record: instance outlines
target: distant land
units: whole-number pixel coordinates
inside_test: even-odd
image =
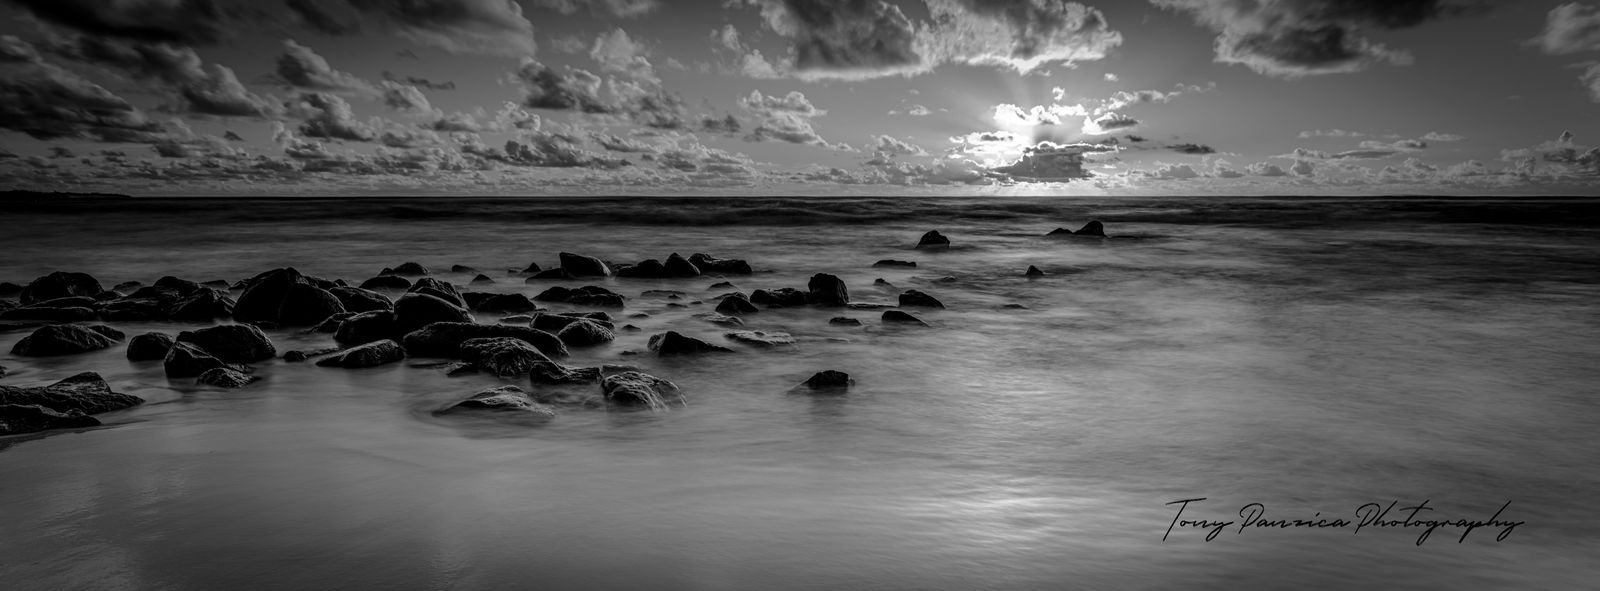
[[[78,198],[111,199],[133,199],[131,195],[112,193],[48,192],[21,190],[0,191],[0,201],[46,200],[51,199]]]

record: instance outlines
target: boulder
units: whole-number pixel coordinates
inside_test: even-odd
[[[751,266],[745,260],[729,259],[719,259],[703,253],[694,253],[688,259],[700,272],[705,273],[732,275],[749,275],[753,273]]]
[[[166,375],[171,378],[181,378],[196,377],[209,370],[217,368],[229,368],[243,371],[242,367],[229,364],[199,348],[191,344],[183,342],[175,342],[164,359],[163,365]]]
[[[849,303],[848,291],[842,280],[831,274],[820,273],[812,276],[808,283],[807,303],[822,306],[843,306]]]
[[[112,291],[125,295],[130,294],[144,286],[143,282],[137,281],[127,281],[116,285],[111,288]]]
[[[573,276],[580,277],[608,276],[612,273],[605,263],[596,258],[562,251],[558,255],[560,262],[560,267]]]
[[[917,290],[908,290],[899,295],[899,306],[904,307],[924,307],[944,309],[945,307],[942,302],[932,296]]]
[[[612,342],[615,337],[611,330],[595,321],[586,319],[580,319],[568,324],[559,330],[555,335],[569,347],[587,347]]]
[[[519,387],[507,385],[483,390],[466,399],[434,412],[437,416],[462,411],[512,412],[524,417],[543,420],[555,417],[557,413],[554,407],[533,401],[525,390]]]
[[[95,319],[97,315],[94,309],[83,307],[69,307],[63,308],[51,307],[40,304],[36,304],[7,310],[0,312],[0,319],[7,320],[49,322],[62,323],[81,322]]]
[[[807,305],[807,293],[793,288],[781,288],[774,290],[755,290],[749,295],[749,300],[753,303],[771,307],[795,307]]]
[[[416,281],[408,291],[408,293],[416,293],[432,295],[463,308],[467,307],[466,301],[461,292],[450,283],[432,278],[424,277]]]
[[[514,313],[533,312],[539,310],[538,306],[526,296],[520,293],[513,293],[509,294],[490,294],[473,305],[472,310],[490,313]]]
[[[896,260],[888,259],[878,261],[871,266],[875,268],[887,267],[900,268],[917,268],[917,262]]]
[[[1054,237],[1067,236],[1071,236],[1074,234],[1071,230],[1064,228],[1058,228],[1046,234],[1047,236]]]
[[[716,325],[728,327],[743,327],[745,324],[741,318],[712,312],[714,313],[710,313],[696,314],[695,317]]]
[[[0,436],[30,433],[48,430],[92,427],[102,425],[98,419],[76,412],[63,413],[36,405],[0,404]]]
[[[462,343],[472,339],[502,337],[516,338],[527,342],[549,357],[564,357],[568,355],[567,349],[560,339],[551,333],[529,327],[506,325],[483,325],[468,323],[441,322],[432,324],[406,335],[401,343],[411,356],[460,358]]]
[[[588,286],[572,289],[558,286],[550,288],[534,297],[533,300],[560,302],[583,306],[624,308],[624,297],[601,287],[595,286]]]
[[[366,288],[344,287],[337,287],[327,291],[339,300],[347,312],[360,313],[375,311],[389,310],[393,308],[393,301],[388,297],[375,291]]]
[[[717,352],[734,352],[729,348],[712,344],[695,338],[686,336],[674,331],[652,335],[648,342],[649,349],[655,352],[660,356],[673,356]]]
[[[504,317],[498,320],[500,323],[509,324],[531,324],[535,317],[531,315],[513,315]]]
[[[218,367],[206,371],[198,375],[196,383],[229,389],[240,388],[259,380],[259,377],[246,374],[240,371],[230,368]]]
[[[78,354],[109,348],[119,341],[87,326],[76,324],[59,324],[41,327],[17,342],[12,349],[12,354],[31,357],[54,356]]]
[[[846,373],[833,370],[827,370],[816,373],[801,385],[812,390],[837,390],[848,389],[854,381]]]
[[[887,310],[882,313],[881,321],[886,323],[912,324],[924,326],[928,326],[927,323],[912,315],[902,311],[896,310]]]
[[[407,262],[388,270],[388,273],[381,273],[403,276],[425,276],[430,274],[428,269],[419,263],[413,262]]]
[[[391,275],[383,275],[366,280],[360,286],[361,289],[403,292],[410,289],[412,285],[411,281],[405,278]]]
[[[394,311],[394,334],[404,335],[435,323],[470,323],[474,320],[468,311],[445,300],[432,295],[416,293],[409,293],[396,301]]]
[[[529,373],[531,383],[542,385],[586,384],[592,384],[600,378],[601,372],[599,368],[585,367],[570,367],[552,361],[544,363],[538,363]]]
[[[306,361],[312,358],[339,352],[339,348],[324,348],[309,351],[293,350],[285,353],[282,358],[285,362],[298,363]]]
[[[401,361],[406,357],[405,352],[400,345],[392,340],[379,340],[341,351],[320,360],[315,365],[323,367],[333,367],[349,369],[370,368]]]
[[[476,274],[480,272],[476,269],[465,265],[456,264],[451,267],[451,273],[470,274]]]
[[[280,268],[260,274],[246,281],[246,286],[234,307],[234,319],[244,322],[256,322],[261,321],[277,323],[291,286],[309,284],[309,281],[294,268]],[[311,322],[319,321],[331,314],[325,314]]]
[[[524,340],[509,337],[472,338],[459,345],[462,359],[489,373],[500,376],[516,376],[528,374],[541,363],[551,363],[550,359],[537,348]]]
[[[694,264],[677,253],[671,253],[664,263],[666,277],[681,278],[696,277],[701,275],[702,271]]]
[[[727,333],[723,336],[731,340],[759,347],[775,347],[785,345],[793,345],[796,341],[790,334],[781,332],[741,331]]]
[[[54,272],[45,276],[37,278],[19,292],[19,298],[23,306],[60,298],[79,296],[92,298],[105,291],[94,277],[84,273]]]
[[[9,282],[0,282],[0,298],[18,298],[24,289],[21,285]]]
[[[267,335],[258,327],[247,324],[233,324],[216,326],[199,330],[180,332],[176,338],[177,342],[193,344],[209,354],[228,363],[250,363],[274,358],[277,353],[275,346]]]
[[[219,292],[209,288],[203,288],[169,306],[169,319],[190,322],[210,322],[220,318],[232,318],[236,302],[231,298]]]
[[[567,269],[557,267],[537,272],[532,276],[526,279],[524,283],[532,283],[553,280],[569,280],[576,279],[576,276],[566,270]]]
[[[660,278],[667,277],[667,267],[657,259],[647,259],[633,265],[621,265],[616,270],[616,276],[626,278]]]
[[[152,361],[165,359],[175,341],[172,337],[164,333],[150,332],[133,337],[128,343],[126,355],[129,361]]]
[[[313,326],[332,316],[346,311],[342,303],[336,296],[320,287],[307,283],[290,284],[284,295],[277,317],[277,323],[282,326]]]
[[[344,320],[335,332],[335,341],[348,345],[357,345],[387,339],[399,338],[403,336],[399,331],[393,312],[385,310],[361,313]]]
[[[1030,265],[1025,274],[1026,277],[1041,277],[1047,275],[1043,271],[1039,269],[1035,266]]]
[[[84,372],[45,386],[33,387],[20,387],[0,386],[0,405],[10,405],[39,406],[63,414],[77,413],[89,415],[124,409],[141,404],[145,401],[138,397],[114,392],[109,385],[98,373]]]
[[[18,309],[39,308],[90,308],[96,306],[99,301],[95,297],[76,296],[68,297],[58,298],[26,305]]]
[[[935,230],[936,231],[930,231],[923,235],[919,241],[917,248],[922,249],[927,249],[946,248],[950,246],[950,240]]]
[[[723,290],[739,290],[739,287],[731,282],[724,281],[713,284],[707,288],[708,291]]]
[[[608,315],[603,312],[580,313],[571,312],[558,314],[540,314],[532,319],[532,327],[552,333],[557,333],[562,329],[575,322],[586,320],[594,322],[605,328],[609,329],[614,326]]]
[[[676,290],[664,290],[657,289],[643,291],[640,297],[651,298],[680,299],[688,294],[684,292]]]
[[[531,262],[520,272],[528,274],[537,274],[543,270],[537,262]]]
[[[469,282],[474,285],[491,284],[496,282],[493,279],[483,274],[478,274]]]
[[[727,315],[740,316],[750,314],[758,313],[759,309],[743,294],[735,294],[723,298],[715,309],[719,313]]]
[[[835,317],[830,319],[829,324],[839,326],[861,326],[862,322],[858,319],[846,317]]]
[[[1105,230],[1103,223],[1097,220],[1092,220],[1073,234],[1076,236],[1099,237],[1106,237]]]
[[[671,402],[681,402],[683,397],[678,387],[669,381],[636,371],[626,371],[605,377],[600,380],[601,389],[605,402],[609,405],[632,407],[642,406],[655,410],[665,409]]]

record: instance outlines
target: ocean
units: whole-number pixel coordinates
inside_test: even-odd
[[[0,439],[0,580],[6,589],[1287,589],[1581,589],[1600,577],[1600,512],[1587,496],[1600,487],[1600,200],[1456,198],[641,198],[150,199],[0,204],[0,280],[22,284],[54,270],[90,272],[105,286],[166,276],[233,282],[279,266],[356,283],[410,260],[465,288],[472,265],[496,281],[470,290],[536,294],[552,285],[601,285],[629,297],[614,344],[574,350],[569,365],[630,364],[678,384],[688,403],[660,412],[570,408],[542,426],[430,412],[509,378],[447,375],[420,359],[359,371],[273,361],[254,364],[261,382],[230,392],[165,377],[159,362],[129,363],[121,348],[53,359],[10,355],[27,330],[0,331],[1,385],[32,386],[91,370],[147,404],[102,416],[103,428]],[[796,344],[765,350],[734,343],[704,319],[726,279],[742,290],[804,287],[813,273],[838,274],[855,302],[892,302],[907,288],[937,296],[947,310],[914,310],[930,327],[883,325],[874,309],[773,308],[747,317],[747,329],[791,333]],[[756,274],[724,278],[587,280],[528,284],[507,269],[553,265],[562,250],[623,262],[698,252],[750,261]],[[660,359],[645,352],[647,337],[669,329],[735,348],[732,354]],[[815,371],[846,371],[856,382],[847,395],[815,395],[791,390]],[[1273,520],[1360,520],[1393,503],[1388,526],[1263,527]],[[332,346],[331,335],[272,330],[279,351]],[[1044,237],[1093,219],[1105,222],[1109,239]],[[913,249],[929,229],[951,238],[948,251]],[[110,323],[129,334],[189,328],[163,323]],[[1412,521],[1499,521],[1467,533],[1458,525],[1402,525]],[[683,308],[643,291],[683,290]],[[917,268],[872,268],[879,259],[915,260]],[[861,327],[829,325],[835,315],[861,319]]]

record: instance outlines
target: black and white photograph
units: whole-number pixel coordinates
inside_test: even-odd
[[[8,591],[433,590],[649,591],[1306,590],[1578,590],[1600,586],[1600,380],[1600,0],[0,0],[0,588]]]

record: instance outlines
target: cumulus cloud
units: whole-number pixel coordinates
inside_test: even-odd
[[[147,135],[160,131],[160,126],[150,121],[146,114],[121,97],[75,73],[45,61],[33,46],[13,36],[0,36],[0,128],[13,130],[41,139],[92,137],[102,139]]]
[[[221,0],[10,0],[14,4],[22,6],[42,20],[96,36],[147,42],[161,42],[194,45],[214,44],[227,35],[226,21],[228,14]]]
[[[1203,175],[1194,170],[1192,166],[1185,164],[1166,164],[1153,171],[1145,172],[1148,177],[1164,180],[1185,180],[1199,178]]]
[[[73,38],[52,40],[49,51],[73,60],[96,64],[120,71],[136,78],[161,80],[172,90],[179,104],[175,110],[195,114],[240,117],[273,117],[281,114],[274,100],[251,92],[239,81],[233,70],[218,64],[205,64],[192,48],[163,43],[128,42],[82,35]]]
[[[730,23],[712,31],[711,38],[713,51],[725,57],[725,63],[721,66],[722,72],[758,79],[769,79],[782,77],[787,75],[771,62],[759,49],[746,46],[737,28]],[[727,58],[731,57],[731,64]]]
[[[1457,142],[1467,140],[1465,136],[1455,134],[1435,132],[1430,132],[1422,137],[1421,140],[1429,142]]]
[[[295,88],[320,91],[337,92],[370,93],[376,92],[373,85],[357,76],[333,69],[324,57],[318,55],[315,51],[292,40],[285,40],[283,44],[284,52],[278,59],[276,65],[276,74],[280,80]]]
[[[1572,132],[1566,130],[1556,140],[1544,142],[1527,148],[1506,150],[1502,151],[1501,160],[1513,164],[1517,171],[1526,174],[1537,174],[1541,173],[1553,176],[1586,175],[1600,174],[1600,147],[1592,147],[1580,144]]]
[[[1049,142],[1042,142],[1024,150],[1021,158],[1010,165],[995,167],[990,171],[1015,178],[1029,180],[1067,180],[1088,178],[1092,176],[1084,169],[1085,154],[1092,152],[1107,151],[1104,146],[1089,144],[1078,144],[1062,145]]]
[[[388,81],[415,86],[421,89],[437,91],[451,91],[456,90],[456,85],[454,81],[448,81],[438,82],[425,78],[410,76],[401,77],[389,71],[384,71],[382,74],[383,79]]]
[[[1122,42],[1121,34],[1111,29],[1102,13],[1081,3],[1056,0],[926,0],[933,23],[921,31],[918,46],[932,64],[946,62],[1007,67],[1022,73],[1028,73],[1050,64],[1066,64],[1103,59]]]
[[[923,66],[923,58],[916,49],[916,28],[899,7],[884,0],[765,0],[767,7],[763,15],[773,30],[792,39],[793,71],[803,78],[830,78],[859,79],[920,70]]]
[[[1546,24],[1541,34],[1530,41],[1544,52],[1553,55],[1561,55],[1600,50],[1600,7],[1588,6],[1575,2],[1559,5],[1548,13]]]
[[[594,42],[589,52],[589,57],[601,65],[601,70],[626,74],[637,80],[659,82],[652,65],[647,58],[648,50],[633,39],[622,28],[616,28],[608,32],[600,34]]]
[[[563,14],[572,14],[582,9],[586,9],[595,14],[606,15],[628,18],[640,17],[648,14],[659,8],[660,4],[659,0],[532,0],[533,5],[558,11]]]
[[[874,136],[875,143],[874,151],[877,156],[887,158],[905,156],[927,156],[927,151],[921,147],[887,135]]]
[[[1201,24],[1219,33],[1215,44],[1216,62],[1244,65],[1262,74],[1290,78],[1311,75],[1354,72],[1379,63],[1408,64],[1413,60],[1409,54],[1371,41],[1361,35],[1366,30],[1395,30],[1411,28],[1467,9],[1467,3],[1454,0],[1408,0],[1351,2],[1340,0],[1283,0],[1272,2],[1259,2],[1251,0],[1150,0],[1156,6],[1190,13]]]
[[[385,105],[397,111],[426,114],[435,112],[430,102],[420,89],[415,86],[401,84],[386,80],[382,82],[382,95]]]
[[[524,61],[516,74],[528,91],[523,104],[534,109],[577,111],[592,114],[605,114],[625,116],[647,126],[662,129],[678,129],[686,126],[687,107],[680,96],[666,91],[654,77],[614,76],[604,79],[590,71],[568,67],[560,71],[532,59]]]
[[[301,94],[290,106],[290,113],[305,118],[297,130],[306,137],[360,141],[373,141],[377,135],[372,123],[357,120],[349,103],[337,95],[323,92]]]
[[[812,118],[827,114],[824,110],[816,108],[802,92],[793,91],[784,96],[766,95],[757,90],[739,100],[740,107],[753,115],[756,120],[756,127],[744,138],[748,141],[778,141],[790,143],[815,145],[843,151],[852,150],[848,145],[831,143],[820,137],[812,125]]]
[[[1281,177],[1288,176],[1288,173],[1277,164],[1265,162],[1260,162],[1248,165],[1247,170],[1251,175],[1263,177]]]
[[[437,47],[452,52],[516,56],[533,55],[537,50],[532,24],[523,14],[520,3],[509,0],[291,0],[286,4],[303,22],[325,33],[337,35],[355,34],[371,27],[391,32],[415,43]]]
[[[1194,155],[1201,155],[1214,154],[1216,150],[1209,146],[1200,144],[1190,143],[1183,143],[1170,146],[1168,148],[1180,153]]]

